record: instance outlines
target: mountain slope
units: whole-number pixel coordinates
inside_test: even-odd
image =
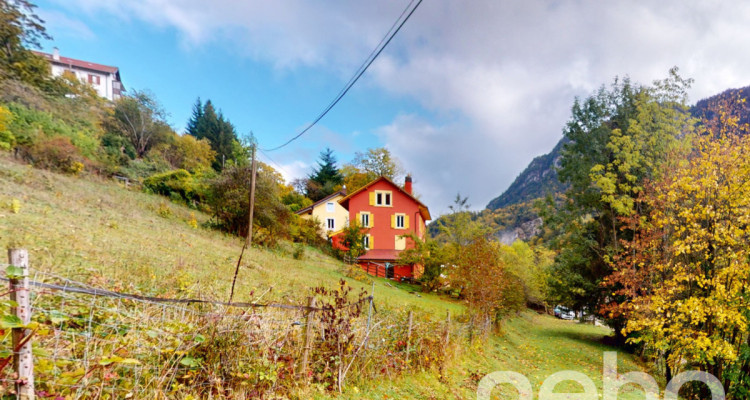
[[[505,192],[488,203],[487,209],[494,210],[515,204],[524,203],[544,196],[549,193],[553,194],[562,192],[566,187],[558,181],[556,167],[559,161],[562,149],[565,143],[565,138],[562,138],[550,153],[534,158],[524,171],[520,174]],[[704,118],[712,121],[716,116],[715,110],[722,104],[731,105],[740,119],[740,124],[750,123],[750,103],[745,102],[742,106],[737,106],[737,101],[741,99],[750,99],[750,86],[737,89],[729,89],[719,94],[698,101],[691,109],[691,114],[697,118]]]
[[[486,209],[495,210],[511,205],[528,202],[550,194],[562,192],[565,188],[563,184],[559,182],[556,168],[558,165],[563,147],[566,141],[563,137],[550,153],[534,158],[524,171],[520,174],[503,194],[489,202]]]
[[[728,89],[721,93],[699,101],[691,109],[691,114],[697,118],[703,118],[707,120],[712,120],[716,118],[716,111],[721,105],[730,106],[734,110],[733,114],[739,116],[739,124],[750,124],[750,104],[746,102],[741,105],[736,103],[742,99],[750,99],[750,86],[737,89]]]

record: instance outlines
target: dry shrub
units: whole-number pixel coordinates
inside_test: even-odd
[[[28,155],[32,163],[36,166],[42,168],[69,173],[77,174],[84,169],[84,158],[80,153],[77,147],[73,144],[69,138],[61,136],[57,136],[34,144],[29,150]]]
[[[360,282],[368,283],[368,284],[372,282],[372,278],[357,264],[344,264],[343,271],[344,275],[348,277],[356,280]]]
[[[415,311],[410,341],[408,337],[408,313],[401,311],[377,310],[368,326],[368,303],[364,292],[356,292],[343,281],[338,288],[316,288],[315,293],[319,301],[312,318],[312,333],[308,375],[299,376],[305,343],[306,311],[274,308],[251,309],[227,308],[205,304],[179,306],[155,304],[110,298],[95,298],[70,293],[61,298],[54,295],[39,297],[32,318],[37,330],[33,344],[39,353],[35,370],[39,392],[62,398],[171,398],[255,399],[308,398],[313,391],[344,391],[346,382],[361,383],[394,378],[410,371],[441,371],[462,340],[460,331],[454,328],[450,345],[443,344],[445,321]],[[312,387],[305,390],[303,383],[311,379]]]

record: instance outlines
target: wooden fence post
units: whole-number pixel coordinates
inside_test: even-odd
[[[473,316],[469,319],[468,326],[468,342],[470,345],[473,341],[474,335],[475,322],[475,319]]]
[[[367,325],[368,333],[371,326],[372,313],[373,309],[374,291],[375,287],[375,283],[373,282],[369,301],[368,316]]]
[[[32,332],[25,328],[12,328],[12,344],[14,351],[14,365],[18,378],[16,385],[16,391],[21,400],[33,400],[35,396],[34,387],[33,362],[31,341],[25,338]],[[28,252],[24,249],[8,249],[9,264],[21,268],[21,279],[10,279],[10,299],[16,303],[18,307],[11,307],[11,314],[17,316],[25,326],[31,322],[30,296],[28,275],[29,263]]]
[[[450,330],[451,318],[450,311],[447,311],[447,315],[445,327],[444,340],[445,346],[447,347],[449,343],[450,339]]]
[[[410,310],[408,316],[407,340],[406,343],[406,352],[405,363],[408,367],[410,356],[410,348],[412,331],[413,317],[413,312],[414,311]]]
[[[451,319],[450,315],[450,311],[447,311],[447,315],[443,337],[442,356],[439,367],[440,380],[444,382],[446,378],[445,377],[445,370],[447,362],[448,354],[448,349],[450,338],[450,323]]]
[[[310,353],[313,336],[313,325],[314,317],[315,297],[308,297],[308,305],[310,308],[307,313],[305,331],[304,340],[304,344],[301,367],[299,373],[303,380],[307,383],[309,354]]]

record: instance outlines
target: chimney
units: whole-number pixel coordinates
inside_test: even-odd
[[[412,186],[412,177],[409,175],[407,175],[405,179],[404,189],[408,194],[413,195]]]
[[[60,56],[58,47],[54,47],[52,57],[54,61],[58,61],[60,60]]]

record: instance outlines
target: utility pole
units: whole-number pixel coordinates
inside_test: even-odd
[[[246,240],[246,246],[250,247],[252,243],[253,222],[254,214],[255,193],[256,179],[257,164],[256,159],[256,152],[257,144],[253,142],[252,149],[251,178],[250,190],[249,207],[249,211],[248,232]]]
[[[235,270],[231,288],[229,300],[228,302],[231,303],[233,299],[235,286],[243,255],[246,248],[251,246],[252,241],[253,221],[254,212],[255,194],[256,173],[257,169],[256,154],[257,143],[253,141],[252,148],[251,177],[249,201],[249,208],[248,231],[245,244],[242,248]]]

